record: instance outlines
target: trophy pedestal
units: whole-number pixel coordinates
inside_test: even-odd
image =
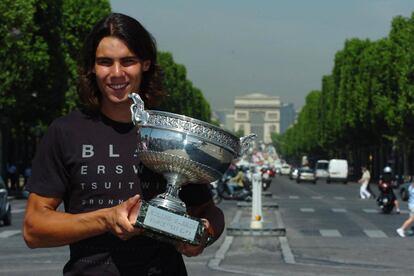
[[[142,201],[140,211],[135,226],[145,229],[144,234],[152,238],[153,238],[175,244],[177,241],[181,241],[195,245],[199,245],[201,243],[205,227],[201,219],[192,217],[184,213],[164,207],[171,204],[166,203],[162,205],[155,205],[153,201],[148,202]]]

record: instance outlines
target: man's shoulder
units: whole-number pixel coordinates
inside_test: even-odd
[[[52,123],[51,126],[60,128],[61,127],[65,128],[68,127],[78,127],[80,123],[85,122],[92,121],[90,122],[97,120],[98,118],[97,114],[90,113],[80,110],[74,110],[69,113],[60,117],[55,119]]]

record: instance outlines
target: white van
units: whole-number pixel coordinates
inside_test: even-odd
[[[348,164],[347,160],[343,159],[332,159],[329,161],[328,170],[328,174],[327,183],[329,183],[333,181],[337,181],[342,182],[346,184],[348,180]]]
[[[315,169],[315,173],[317,178],[326,178],[329,176],[328,169],[329,165],[329,161],[327,160],[319,160],[316,162]]]

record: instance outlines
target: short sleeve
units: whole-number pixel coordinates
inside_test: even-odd
[[[180,198],[189,206],[195,206],[200,205],[207,202],[207,201],[211,200],[211,193],[208,185],[204,184],[186,184],[188,185],[184,185],[179,194]]]
[[[68,174],[65,168],[63,151],[62,150],[62,145],[64,141],[62,133],[58,125],[54,122],[50,126],[38,145],[36,154],[32,163],[32,174],[28,181],[27,190],[42,196],[51,197],[63,198],[65,194],[68,183]]]

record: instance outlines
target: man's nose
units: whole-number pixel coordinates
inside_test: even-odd
[[[115,62],[112,67],[112,76],[118,77],[119,76],[123,76],[124,72],[123,70],[123,66],[118,62]]]

